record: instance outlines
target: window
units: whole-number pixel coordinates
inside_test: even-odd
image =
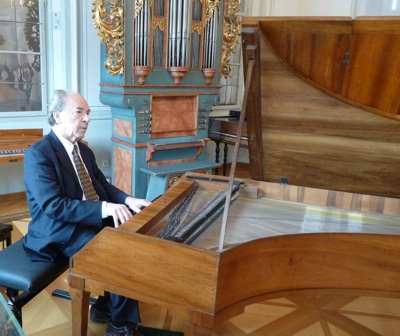
[[[239,36],[235,49],[235,52],[232,52],[230,59],[230,63],[231,71],[228,77],[221,76],[220,83],[221,87],[220,94],[220,100],[219,105],[213,108],[214,112],[219,111],[223,114],[227,114],[226,111],[231,109],[234,110],[240,110],[242,102],[243,87],[242,50],[241,37]],[[242,16],[245,11],[245,1],[243,0],[238,4],[238,16]]]
[[[0,112],[35,111],[42,111],[42,88],[44,75],[42,74],[43,58],[41,43],[41,33],[44,32],[41,8],[43,5],[43,0],[0,0]]]
[[[242,75],[241,76],[242,66],[241,62],[242,56],[242,47],[241,40],[240,37],[237,43],[235,51],[231,55],[230,61],[231,71],[230,76],[226,78],[222,75],[220,83],[221,87],[220,96],[220,105],[229,105],[236,106],[240,105],[241,99],[239,95],[242,91],[240,87],[241,83]]]

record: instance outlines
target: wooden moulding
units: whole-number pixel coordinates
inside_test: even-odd
[[[182,200],[196,183],[209,190],[220,190],[221,185],[214,180],[227,180],[223,177],[189,173],[201,179],[183,178],[157,200],[117,229],[106,228],[75,255],[69,271],[71,279],[82,278],[86,281],[71,281],[73,301],[73,323],[75,330],[86,330],[88,302],[80,299],[90,292],[97,295],[107,291],[126,296],[151,304],[159,305],[169,310],[174,316],[187,320],[194,325],[193,330],[196,336],[211,335],[215,325],[242,312],[245,306],[268,299],[291,295],[353,294],[392,297],[400,297],[400,253],[399,236],[386,234],[324,233],[296,234],[266,237],[231,246],[221,252],[159,239],[146,234]],[[244,183],[257,186],[265,192],[275,193],[271,184],[243,179]],[[118,263],[113,257],[118,249]],[[309,190],[302,190],[301,195],[307,195]]]
[[[171,76],[174,80],[174,84],[176,85],[180,85],[180,82],[183,77],[185,77],[187,71],[188,73],[189,69],[190,68],[184,67],[169,67],[168,70],[169,71]]]
[[[150,67],[146,66],[135,66],[134,69],[136,77],[137,75],[139,85],[141,85],[145,84],[146,79],[150,72]]]
[[[389,235],[329,234],[315,234],[283,236],[264,238],[242,244],[220,253],[200,249],[143,235],[106,228],[85,247],[85,251],[75,256],[74,268],[69,271],[87,278],[85,290],[97,294],[103,290],[128,296],[147,303],[160,305],[170,310],[172,314],[191,321],[194,315],[201,321],[202,316],[211,318],[204,327],[212,328],[214,322],[236,315],[244,306],[264,300],[272,296],[287,293],[294,295],[298,292],[320,293],[334,289],[343,293],[355,291],[362,293],[395,293],[399,291],[400,275],[400,255],[398,237]],[[119,262],[115,263],[111,256],[115,253],[115,246],[119,246]],[[101,267],[91,267],[101,263]]]
[[[203,74],[205,78],[205,83],[208,87],[211,83],[211,82],[215,75],[216,71],[216,69],[214,68],[203,68]]]
[[[158,144],[150,143],[147,144],[146,159],[146,161],[150,161],[152,158],[154,152],[158,150],[167,150],[172,149],[185,148],[196,147],[196,154],[197,156],[201,154],[203,148],[204,148],[207,138],[206,140],[200,139],[201,140],[189,142],[171,143]]]

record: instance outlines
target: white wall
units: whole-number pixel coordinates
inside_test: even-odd
[[[253,16],[350,16],[354,17],[364,15],[400,15],[400,0],[244,0],[247,5],[251,7],[251,12]]]
[[[347,16],[351,15],[352,11],[352,5],[355,1],[343,0],[337,0],[333,1],[329,0],[303,0],[299,1],[287,0],[280,0],[278,1],[273,1],[273,6],[271,6],[271,15],[278,16],[343,16]]]

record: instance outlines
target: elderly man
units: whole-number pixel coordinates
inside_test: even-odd
[[[132,217],[132,211],[137,212],[151,203],[146,200],[132,197],[110,184],[96,164],[94,153],[82,142],[90,122],[90,109],[85,99],[78,93],[61,90],[56,90],[49,108],[48,122],[53,127],[49,134],[27,149],[24,161],[24,179],[31,218],[24,242],[25,249],[34,261],[47,261],[52,262],[60,255],[71,257],[95,236],[105,226],[117,227]],[[106,336],[137,336],[142,334],[136,329],[140,319],[137,301],[116,295],[107,293],[106,297],[100,297],[91,308],[90,317],[93,322],[107,322]],[[118,260],[117,254],[114,260]]]

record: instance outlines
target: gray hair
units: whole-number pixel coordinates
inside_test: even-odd
[[[70,92],[65,90],[55,90],[54,93],[53,97],[49,105],[48,110],[48,123],[51,125],[49,126],[53,126],[57,123],[53,115],[53,111],[57,111],[61,112],[63,110],[66,99],[65,99]]]

